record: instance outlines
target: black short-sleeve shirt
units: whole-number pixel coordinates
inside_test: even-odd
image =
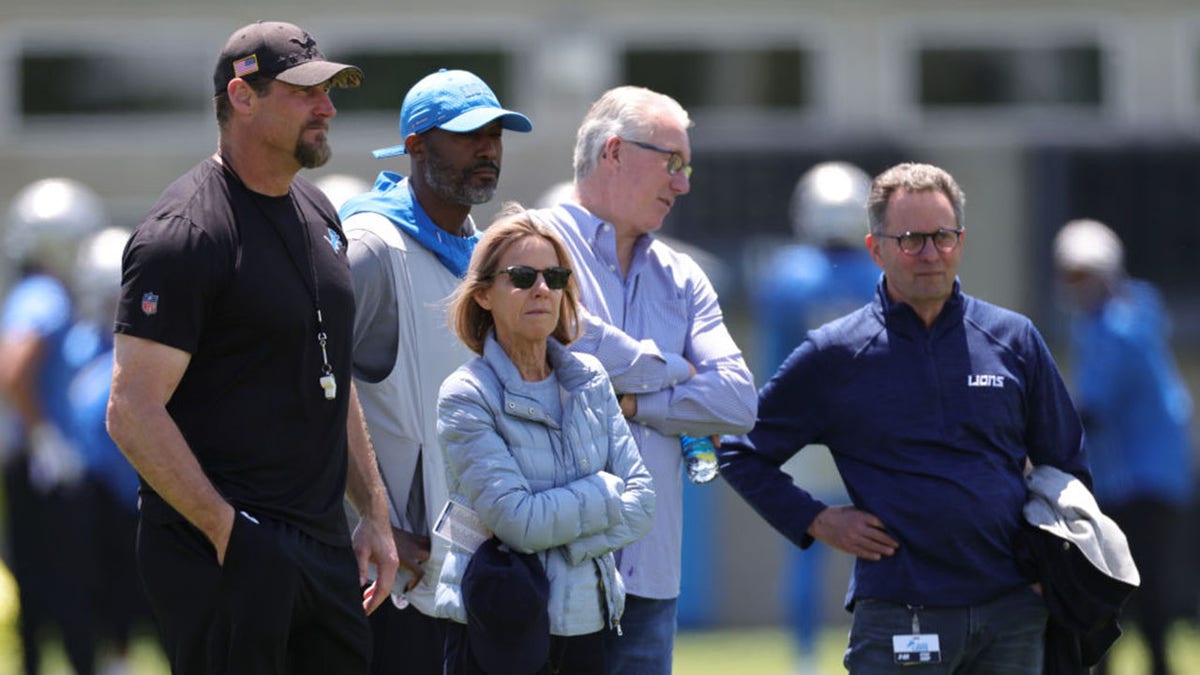
[[[339,545],[349,541],[342,505],[347,469],[347,418],[354,302],[344,236],[333,208],[317,188],[298,176],[286,197],[269,197],[249,191],[233,172],[209,158],[173,183],[134,233],[124,253],[122,291],[115,332],[163,343],[190,353],[192,358],[167,408],[211,482],[236,508],[291,523],[320,540]],[[320,384],[324,362],[318,338],[317,303],[322,315],[329,364],[338,384],[336,400],[327,400]],[[143,482],[143,510],[147,517],[167,519],[180,517]]]

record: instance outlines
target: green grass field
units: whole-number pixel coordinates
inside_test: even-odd
[[[679,675],[793,675],[804,674],[834,675],[846,673],[841,661],[849,626],[823,631],[815,664],[809,664],[808,670],[800,670],[795,660],[796,653],[783,629],[779,628],[685,632],[678,636],[674,672]],[[1200,629],[1179,623],[1171,634],[1171,659],[1174,675],[1200,675]],[[1118,642],[1111,653],[1111,675],[1149,675],[1149,669],[1143,644],[1135,631],[1129,631]]]
[[[824,630],[815,663],[804,671],[799,670],[794,650],[783,628],[755,628],[681,632],[677,640],[674,672],[679,675],[797,675],[802,672],[826,675],[845,673],[841,660],[846,638],[846,626],[838,626]],[[20,650],[15,625],[17,610],[16,588],[6,570],[0,565],[0,673],[21,673]],[[1171,635],[1171,657],[1175,675],[1200,675],[1200,631],[1196,627],[1178,624]],[[1145,651],[1136,632],[1131,631],[1121,638],[1111,654],[1113,675],[1140,675],[1148,672]],[[170,671],[161,653],[151,640],[143,639],[136,643],[131,655],[132,675],[165,675]],[[40,675],[72,675],[60,648],[52,642]]]

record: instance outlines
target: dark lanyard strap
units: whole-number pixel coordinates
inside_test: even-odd
[[[326,393],[326,398],[333,399],[336,394],[336,386],[327,351],[328,337],[324,327],[319,295],[319,278],[316,266],[310,225],[298,203],[297,197],[289,184],[288,199],[296,213],[298,221],[301,225],[309,275],[311,276],[311,286],[304,280],[312,298],[317,324],[317,340],[320,347],[322,359],[322,376],[319,383]],[[300,275],[304,279],[304,267],[293,254],[282,225],[272,218],[259,201],[260,196],[248,187],[224,157],[220,157],[220,163],[248,194],[257,211],[271,226]]]

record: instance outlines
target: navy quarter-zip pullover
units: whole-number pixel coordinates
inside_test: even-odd
[[[722,476],[774,527],[802,548],[813,544],[806,528],[826,505],[796,485],[779,467],[807,444],[828,445],[855,507],[877,515],[900,545],[894,555],[875,562],[857,558],[846,599],[847,608],[863,596],[919,606],[967,606],[985,602],[1030,582],[1015,568],[1013,546],[1027,492],[1023,476],[1027,458],[1035,465],[1048,464],[1078,477],[1091,487],[1080,422],[1057,368],[1041,336],[1028,318],[962,293],[959,282],[934,324],[927,328],[909,305],[889,302],[883,278],[872,304],[812,331],[760,392],[758,421],[748,436],[727,437],[719,450]]]

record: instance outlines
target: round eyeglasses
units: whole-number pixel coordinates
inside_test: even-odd
[[[490,275],[491,280],[501,274],[508,274],[510,280],[514,287],[521,290],[526,290],[533,286],[540,272],[548,288],[552,290],[561,290],[566,286],[571,273],[569,268],[555,266],[540,270],[527,266],[521,266],[511,266],[498,270]]]
[[[667,166],[668,173],[673,176],[681,172],[687,177],[691,177],[693,169],[687,162],[680,152],[661,147],[650,143],[622,138],[621,140],[632,144],[640,148],[668,155]]]
[[[940,228],[932,232],[907,232],[897,235],[892,235],[880,233],[875,236],[896,240],[901,251],[906,254],[912,256],[919,255],[924,249],[927,241],[931,241],[936,249],[943,253],[952,252],[958,245],[965,228],[951,229]]]

